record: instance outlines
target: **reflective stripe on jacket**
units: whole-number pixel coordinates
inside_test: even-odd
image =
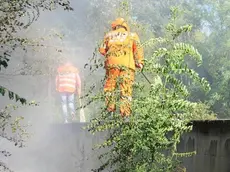
[[[105,67],[117,67],[115,66],[126,67],[135,70],[135,65],[138,64],[143,64],[143,58],[144,55],[142,46],[140,44],[139,36],[135,33],[131,32],[127,32],[125,29],[122,28],[109,32],[105,35],[104,40],[100,48],[99,49],[100,53],[106,57],[105,62]]]
[[[56,79],[56,90],[59,92],[67,92],[74,93],[76,91],[77,87],[80,88],[81,83],[77,68],[73,67],[75,66],[68,65],[64,65],[64,66],[59,67],[57,71],[58,73]]]

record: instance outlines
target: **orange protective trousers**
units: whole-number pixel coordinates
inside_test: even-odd
[[[104,91],[106,95],[106,96],[105,100],[107,109],[110,113],[116,110],[116,95],[117,91],[119,93],[120,105],[120,112],[122,117],[131,115],[131,107],[132,93],[132,89],[134,81],[135,71],[131,69],[130,69],[111,68],[106,70],[106,79],[104,87]]]

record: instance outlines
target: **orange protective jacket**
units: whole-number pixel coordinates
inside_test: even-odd
[[[137,64],[143,64],[143,49],[140,44],[139,36],[135,33],[126,31],[124,28],[119,28],[119,29],[108,32],[105,36],[102,44],[99,50],[100,53],[106,57],[105,62],[105,68],[114,67],[118,66],[121,67],[126,67],[135,70],[136,63]]]
[[[59,92],[65,92],[74,93],[78,88],[78,93],[80,93],[81,87],[81,78],[80,80],[78,69],[71,65],[63,65],[65,66],[60,66],[57,70],[58,75],[56,77],[56,90]]]

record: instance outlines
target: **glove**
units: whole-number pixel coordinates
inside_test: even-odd
[[[139,63],[140,64],[136,64],[136,67],[140,69],[144,68],[143,67],[143,64]]]

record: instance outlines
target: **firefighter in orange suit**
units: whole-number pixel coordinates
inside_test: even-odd
[[[59,93],[61,96],[62,109],[65,121],[65,123],[68,123],[70,118],[70,114],[74,119],[75,115],[75,93],[77,93],[80,97],[81,91],[81,80],[79,74],[78,69],[71,64],[70,62],[66,62],[65,64],[59,67],[58,67],[57,71],[56,82],[56,89]],[[70,113],[69,114],[68,112],[68,107],[70,111]]]
[[[128,117],[131,113],[132,88],[134,82],[135,72],[136,68],[143,68],[143,57],[144,59],[143,49],[140,44],[139,36],[135,33],[129,31],[129,27],[123,18],[118,18],[111,23],[112,31],[108,32],[105,36],[102,44],[99,50],[102,55],[105,56],[106,82],[105,80],[104,90],[106,97],[106,104],[108,112],[114,112],[116,108],[115,101],[114,91],[116,90],[116,85],[119,85],[120,95],[120,112],[122,117]]]

